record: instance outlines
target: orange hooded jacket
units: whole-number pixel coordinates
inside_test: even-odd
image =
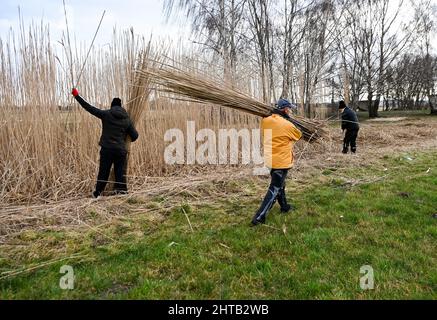
[[[295,127],[292,123],[276,113],[268,117],[262,119],[261,127],[263,134],[264,156],[265,165],[269,168],[274,169],[288,169],[292,167],[294,162],[293,151],[294,143],[298,141],[302,136],[302,132]]]

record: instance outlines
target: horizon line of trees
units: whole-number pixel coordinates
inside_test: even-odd
[[[429,103],[436,92],[437,72],[437,56],[432,53],[432,37],[437,28],[434,21],[437,16],[437,6],[429,0],[207,0],[164,0],[164,8],[167,19],[174,19],[182,11],[192,24],[193,43],[198,44],[203,57],[215,62],[220,61],[224,80],[234,86],[249,73],[256,74],[257,84],[262,100],[269,103],[282,97],[304,106],[305,114],[310,115],[320,87],[329,86],[332,90],[332,100],[336,97],[343,99],[355,109],[364,97],[367,102],[369,117],[377,117],[382,98],[397,101],[397,108],[413,108],[428,102],[432,113],[437,113],[437,107]],[[403,11],[409,4],[412,13],[406,17]]]

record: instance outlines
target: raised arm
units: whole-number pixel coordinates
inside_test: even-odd
[[[86,101],[79,95],[78,90],[74,88],[72,91],[73,96],[84,109],[93,115],[101,119],[103,118],[105,113],[104,111],[93,106]]]

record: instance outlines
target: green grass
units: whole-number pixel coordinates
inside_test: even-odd
[[[431,117],[429,109],[426,109],[422,110],[400,110],[382,111],[378,111],[378,117],[382,118],[403,117],[413,118]],[[368,111],[360,111],[357,113],[360,121],[364,121],[369,119],[369,115]]]
[[[264,179],[231,182],[231,189],[242,188],[245,196],[230,193],[228,198],[220,197],[203,205],[195,206],[186,201],[172,211],[164,222],[153,226],[141,221],[125,221],[104,231],[119,240],[115,244],[99,238],[99,234],[91,232],[75,240],[71,246],[91,254],[95,260],[82,262],[72,261],[56,264],[0,281],[0,299],[282,299],[436,299],[437,281],[436,260],[437,220],[431,216],[437,212],[437,151],[411,154],[412,160],[406,160],[403,155],[385,156],[376,164],[357,169],[337,169],[320,172],[326,178],[303,189],[290,180],[287,194],[297,208],[292,214],[281,215],[276,205],[267,218],[267,226],[249,227],[250,220],[259,205],[268,181]],[[74,267],[76,277],[75,290],[65,291],[59,288],[59,269],[65,263]],[[360,267],[364,265],[372,265],[375,275],[375,289],[368,291],[360,290]],[[140,238],[133,238],[129,231],[135,225],[143,231]],[[6,259],[0,262],[0,271],[13,267],[13,262]],[[28,235],[30,241],[41,235],[33,233]],[[53,233],[49,236],[56,242],[59,235]],[[186,214],[193,227],[191,231]]]

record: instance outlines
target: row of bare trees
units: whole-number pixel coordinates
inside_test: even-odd
[[[370,117],[377,117],[382,99],[402,100],[405,107],[405,100],[414,97],[415,101],[427,101],[434,92],[436,79],[435,58],[432,54],[431,38],[435,29],[436,7],[431,0],[412,1],[408,0],[165,0],[165,8],[169,20],[182,11],[191,22],[194,41],[211,61],[221,61],[224,79],[233,85],[245,76],[244,70],[256,75],[258,88],[264,101],[271,102],[280,97],[288,98],[304,106],[307,114],[311,114],[312,105],[330,92],[331,100],[344,99],[354,107],[358,107],[358,101],[366,100]],[[412,8],[405,15],[405,7]],[[410,78],[417,82],[413,85]],[[421,77],[412,77],[416,73]]]
[[[431,113],[435,114],[437,111],[437,107],[427,100],[425,103],[424,99],[430,96],[435,90],[433,87],[435,83],[435,76],[437,73],[437,57],[432,57],[429,55],[422,56],[420,55],[404,54],[395,65],[387,70],[387,74],[385,86],[387,100],[384,106],[384,110],[389,110],[394,108],[403,110],[414,109],[421,109],[425,106],[430,105]]]

